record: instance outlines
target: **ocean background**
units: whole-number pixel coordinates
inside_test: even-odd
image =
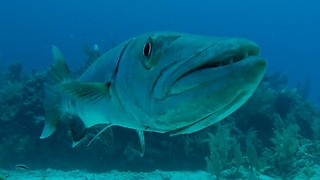
[[[147,0],[133,0],[115,1],[97,0],[93,1],[65,0],[45,0],[19,1],[0,1],[0,52],[4,63],[15,61],[21,61],[26,69],[46,69],[50,66],[51,50],[52,45],[59,47],[63,52],[68,64],[72,67],[76,67],[87,58],[81,50],[82,46],[86,44],[91,46],[98,44],[102,53],[112,47],[112,42],[120,43],[125,40],[144,32],[168,30],[212,36],[243,37],[253,40],[261,47],[262,55],[269,61],[268,74],[278,71],[289,76],[290,85],[309,77],[311,83],[310,96],[311,101],[320,96],[319,92],[320,82],[318,74],[320,66],[320,59],[318,54],[320,47],[320,15],[320,6],[317,0],[304,1],[300,0],[259,0],[245,0],[241,1],[233,0],[207,0],[199,1],[165,0],[161,1]]]
[[[22,73],[36,72],[40,73],[49,69],[51,62],[51,48],[53,44],[61,50],[70,68],[76,71],[83,65],[88,58],[82,49],[85,44],[92,48],[95,43],[100,47],[100,54],[130,38],[143,33],[153,31],[175,31],[209,36],[226,37],[243,37],[252,40],[258,44],[261,50],[261,56],[268,60],[267,76],[271,77],[277,73],[276,77],[285,81],[273,88],[273,93],[279,95],[284,88],[284,93],[290,94],[291,100],[297,102],[292,108],[286,109],[288,101],[280,102],[281,98],[274,104],[278,114],[283,119],[300,104],[307,102],[311,104],[308,111],[312,116],[312,122],[304,127],[307,118],[302,121],[295,116],[303,137],[310,140],[314,139],[311,125],[320,121],[318,109],[320,105],[320,55],[320,1],[316,0],[214,0],[193,1],[189,0],[164,0],[160,1],[146,0],[129,0],[117,1],[97,0],[93,1],[75,0],[38,0],[22,1],[12,0],[8,1],[0,0],[0,69],[4,69],[12,63],[19,61],[23,65]],[[94,172],[104,172],[112,169],[127,171],[152,171],[156,169],[167,170],[200,170],[207,171],[205,157],[210,155],[208,143],[195,143],[198,137],[204,139],[208,131],[214,134],[219,127],[214,127],[199,135],[170,137],[166,134],[146,133],[146,154],[142,159],[132,152],[125,152],[128,145],[137,144],[137,138],[134,131],[117,127],[113,128],[112,136],[115,152],[111,152],[98,140],[88,147],[84,144],[71,149],[71,140],[66,138],[68,134],[66,127],[60,129],[54,136],[44,140],[39,140],[43,124],[36,117],[43,114],[43,110],[39,106],[35,114],[17,113],[10,119],[2,120],[0,128],[0,155],[0,168],[9,169],[14,169],[16,164],[23,163],[34,169],[49,168],[66,170],[83,169]],[[237,124],[237,128],[244,130],[246,134],[253,126],[264,146],[272,148],[270,140],[273,134],[274,127],[270,124],[259,129],[259,123],[254,123],[254,119],[262,120],[265,116],[251,116],[247,114],[251,119],[242,124]],[[302,99],[296,96],[294,89],[303,85],[307,92]],[[254,144],[260,156],[263,150],[262,145]],[[235,113],[234,117],[240,117],[241,113],[249,113],[243,109]],[[289,170],[280,168],[282,173],[273,173],[280,177]],[[266,97],[263,91],[259,91],[258,97]],[[167,152],[168,147],[172,148],[172,154]],[[5,106],[0,103],[0,110]],[[256,105],[254,99],[250,102]],[[27,112],[33,112],[31,107]],[[286,121],[286,128],[290,127]],[[168,154],[161,155],[161,151]],[[170,157],[170,162],[166,161]]]

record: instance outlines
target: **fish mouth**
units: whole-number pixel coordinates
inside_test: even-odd
[[[211,45],[201,51],[195,53],[188,59],[183,62],[174,65],[169,72],[164,72],[166,78],[161,79],[161,76],[158,80],[155,88],[161,89],[158,94],[154,94],[157,99],[163,99],[170,96],[180,94],[186,91],[197,87],[202,85],[206,83],[212,83],[213,79],[221,78],[228,72],[224,72],[224,69],[229,72],[231,72],[226,69],[237,66],[237,64],[245,63],[245,61],[250,60],[259,60],[266,61],[259,57],[260,53],[259,47],[254,43],[250,41],[244,41],[245,43],[226,48],[218,53],[215,49],[214,45]]]
[[[260,53],[260,49],[256,46],[251,46],[249,47],[243,48],[237,52],[231,54],[230,52],[226,52],[220,55],[213,57],[210,58],[204,61],[193,68],[189,69],[182,73],[182,75],[176,79],[176,81],[194,72],[204,70],[209,68],[210,69],[222,67],[227,66],[238,63],[238,62],[246,60],[249,56],[253,56],[257,57]]]

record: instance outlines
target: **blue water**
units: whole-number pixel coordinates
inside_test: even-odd
[[[320,105],[320,82],[319,78],[320,60],[320,0],[209,0],[196,1],[178,0],[164,0],[160,1],[134,0],[113,1],[99,0],[91,1],[69,0],[11,0],[7,1],[3,0],[0,3],[0,70],[11,62],[21,61],[26,72],[33,69],[44,70],[49,69],[51,62],[51,46],[55,45],[61,50],[70,67],[76,69],[88,59],[82,50],[82,46],[98,44],[102,53],[111,48],[113,43],[119,44],[123,41],[136,35],[151,31],[160,31],[167,30],[211,36],[242,37],[255,41],[260,47],[262,52],[261,56],[268,60],[267,74],[271,75],[278,71],[287,75],[290,79],[287,85],[291,90],[299,81],[310,79],[310,90],[309,100]],[[43,124],[34,122],[33,117],[24,112],[19,112],[11,121],[0,121],[0,145],[5,144],[5,148],[0,147],[0,157],[7,160],[5,167],[10,167],[16,163],[16,159],[25,160],[38,168],[47,163],[49,167],[70,169],[74,166],[85,169],[89,167],[96,170],[103,170],[107,169],[153,170],[157,168],[165,170],[191,168],[205,170],[204,163],[204,157],[208,156],[208,148],[192,142],[194,149],[206,149],[206,151],[188,154],[187,159],[184,153],[184,141],[189,142],[188,137],[183,136],[170,137],[166,135],[154,133],[146,133],[148,151],[143,158],[126,155],[124,151],[128,145],[137,140],[135,131],[117,127],[114,130],[114,142],[116,150],[121,149],[115,156],[104,154],[103,145],[98,143],[88,147],[84,145],[71,149],[70,142],[67,138],[67,127],[61,129],[50,139],[38,140]],[[265,138],[261,140],[269,141],[273,134],[273,122],[269,121],[277,118],[263,114],[253,116],[249,113],[248,118],[242,114],[236,117],[246,119],[239,126],[245,134],[247,129],[260,127],[257,135]],[[312,118],[302,116],[309,113],[295,113],[297,121],[301,129],[301,135],[310,139],[313,137],[312,124],[305,123],[316,121],[320,116],[311,109]],[[278,94],[279,98],[277,102],[278,109],[269,111],[284,114],[283,119],[301,103],[296,104],[286,101],[286,95],[291,93]],[[172,144],[172,151],[170,165],[166,159],[169,155],[165,153]],[[1,156],[3,148],[11,157],[7,159]],[[27,144],[20,143],[24,137]],[[15,149],[16,144],[23,149]],[[24,100],[33,97],[23,96]],[[160,156],[154,157],[149,154],[155,154]],[[73,161],[63,161],[68,158]],[[288,108],[281,109],[281,105]],[[246,142],[241,142],[243,147]],[[149,169],[144,164],[150,165]],[[184,160],[188,165],[183,164]],[[18,104],[23,102],[14,102]]]
[[[102,51],[110,49],[112,40],[119,43],[133,36],[150,31],[168,30],[214,36],[228,36],[245,37],[253,40],[259,44],[262,50],[262,56],[269,60],[268,74],[278,71],[288,75],[292,84],[307,77],[311,78],[311,100],[320,96],[317,90],[320,86],[318,71],[320,67],[320,59],[318,55],[320,38],[320,3],[316,0],[303,1],[299,0],[267,0],[263,1],[249,0],[228,0],[178,1],[165,0],[161,1],[143,0],[108,1],[98,0],[92,1],[66,0],[52,0],[44,1],[40,0],[24,1],[11,0],[11,1],[0,1],[0,50],[3,61],[22,61],[25,68],[48,69],[50,62],[50,56],[51,45],[56,45],[63,51],[64,55],[71,67],[77,67],[86,58],[80,47],[85,44],[92,45],[97,43]]]
[[[82,44],[92,45],[96,42],[103,50],[107,50],[113,40],[119,43],[135,35],[150,31],[169,30],[215,36],[236,36],[249,38],[257,42],[261,46],[263,56],[269,60],[269,73],[279,70],[289,75],[292,81],[310,76],[312,80],[313,95],[320,83],[317,77],[317,71],[320,67],[320,60],[318,55],[320,38],[320,3],[316,0],[301,1],[297,0],[267,0],[263,1],[247,0],[240,1],[236,0],[228,0],[178,1],[165,0],[161,1],[144,0],[108,1],[98,0],[94,1],[64,0],[52,0],[44,1],[40,0],[26,1],[0,1],[0,51],[4,60],[11,61],[21,60],[26,68],[35,68],[46,69],[50,63],[50,53],[51,45],[56,45],[62,50],[69,64],[76,66],[86,57],[81,51]]]

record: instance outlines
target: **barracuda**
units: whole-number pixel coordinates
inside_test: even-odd
[[[263,77],[267,66],[267,61],[259,57],[260,51],[258,46],[250,40],[239,38],[228,38],[210,37],[170,32],[157,32],[143,34],[128,40],[99,57],[84,73],[80,78],[73,80],[61,52],[53,46],[53,61],[51,69],[48,73],[45,84],[45,96],[44,105],[46,116],[44,129],[40,138],[45,138],[51,135],[62,121],[66,119],[72,122],[71,131],[75,145],[83,138],[88,128],[98,124],[106,124],[104,130],[112,126],[119,126],[136,130],[138,132],[141,148],[141,156],[144,152],[145,146],[143,131],[149,131],[163,133],[169,132],[173,135],[193,133],[211,125],[225,118],[245,103],[255,90]]]

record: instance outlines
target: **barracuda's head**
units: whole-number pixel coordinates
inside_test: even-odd
[[[174,131],[173,134],[182,134],[194,132],[204,128],[224,118],[233,112],[248,100],[260,82],[266,70],[267,61],[259,57],[260,50],[256,44],[246,39],[234,38],[220,38],[200,36],[170,32],[160,32],[141,35],[131,40],[123,52],[120,60],[117,74],[114,81],[115,90],[124,107],[141,126],[147,130],[152,131],[163,132]]]

